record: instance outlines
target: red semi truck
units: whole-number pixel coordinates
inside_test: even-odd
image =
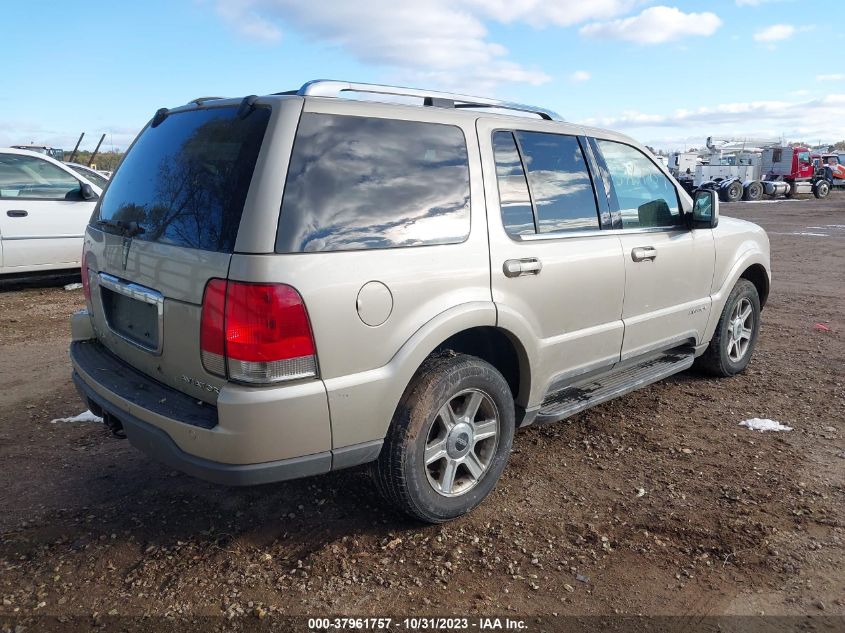
[[[762,154],[762,184],[764,192],[769,195],[783,195],[791,197],[797,194],[813,194],[818,198],[825,198],[830,191],[831,183],[826,176],[825,170],[820,164],[818,154],[813,154],[809,148],[803,147],[774,147],[765,149]]]

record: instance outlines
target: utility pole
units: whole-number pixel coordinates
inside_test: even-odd
[[[88,167],[91,167],[102,143],[107,134],[103,133],[97,145],[88,162]]]
[[[78,149],[85,134],[85,132],[82,132],[79,137],[77,142],[73,150],[69,159],[68,162],[74,162],[74,159],[76,156]]]

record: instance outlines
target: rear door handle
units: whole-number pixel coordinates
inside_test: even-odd
[[[510,278],[528,275],[538,275],[542,269],[542,264],[540,260],[536,258],[525,258],[521,259],[511,259],[504,262],[503,269],[505,276]]]
[[[653,247],[647,246],[645,247],[637,247],[632,250],[631,255],[634,262],[641,262],[647,260],[654,261],[657,256],[657,250]]]
[[[7,212],[7,216],[15,218],[24,217],[28,216],[28,212],[24,210],[8,210]]]

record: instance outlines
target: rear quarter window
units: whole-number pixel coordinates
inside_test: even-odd
[[[451,125],[340,115],[305,113],[301,118],[293,150],[283,199],[275,251],[285,253],[374,249],[460,243],[468,237],[470,228],[470,188],[466,140],[461,129]]]

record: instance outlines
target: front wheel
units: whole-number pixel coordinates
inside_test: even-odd
[[[740,279],[730,294],[723,310],[712,339],[705,353],[697,359],[696,365],[707,373],[722,377],[728,377],[744,371],[750,361],[759,335],[761,310],[759,295],[754,284],[746,279]]]
[[[826,198],[830,191],[830,183],[826,180],[819,180],[815,185],[813,189],[814,194],[816,198],[821,199]]]
[[[387,501],[410,516],[431,523],[441,523],[465,514],[480,504],[492,490],[505,467],[511,448],[515,426],[514,403],[508,384],[500,373],[488,363],[476,357],[460,354],[448,353],[428,359],[418,371],[399,404],[379,457],[371,469],[379,492]]]

